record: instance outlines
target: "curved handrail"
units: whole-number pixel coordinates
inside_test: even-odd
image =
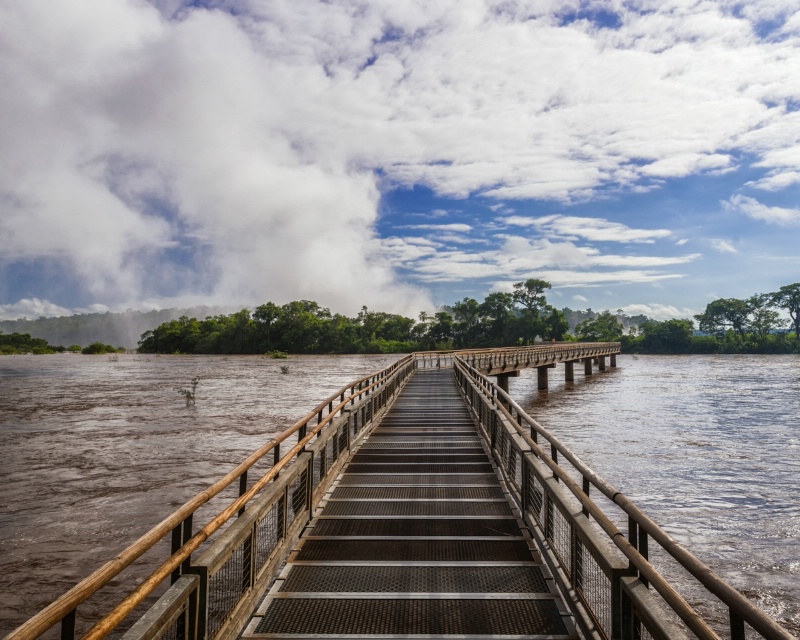
[[[646,577],[666,601],[691,608],[668,584],[653,566],[629,542],[589,496],[550,455],[544,452],[522,426],[523,422],[550,443],[554,450],[563,455],[582,476],[619,507],[688,572],[733,612],[767,639],[794,640],[793,636],[671,536],[637,507],[633,502],[589,467],[554,435],[526,413],[506,392],[462,359],[456,358],[456,366],[481,387],[486,395],[492,399],[492,404],[516,425],[520,434],[535,453],[569,489],[637,569]],[[695,628],[696,619],[692,608],[691,620],[683,620],[702,637],[717,637],[705,635],[711,630]],[[684,604],[673,598],[676,594]]]
[[[346,385],[330,396],[292,426],[262,446],[222,478],[203,491],[196,495],[118,554],[6,636],[3,640],[31,640],[38,637],[67,616],[92,595],[101,589],[196,511],[242,476],[267,454],[289,438],[304,429],[315,417],[319,421],[312,431],[299,437],[299,442],[258,481],[260,488],[264,487],[263,479],[271,474],[273,469],[279,471],[293,458],[296,453],[349,403],[353,403],[357,397],[368,394],[401,367],[414,361],[411,353],[378,372],[370,374]],[[251,489],[235,500],[236,512],[257,494]],[[323,419],[322,415],[327,408],[328,416]],[[333,403],[338,399],[340,403],[334,408]]]

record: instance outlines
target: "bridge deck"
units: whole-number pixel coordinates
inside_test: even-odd
[[[391,637],[448,638],[575,638],[574,624],[529,536],[514,510],[453,379],[451,370],[417,372],[380,424],[356,452],[309,525],[280,576],[243,635],[246,639]]]

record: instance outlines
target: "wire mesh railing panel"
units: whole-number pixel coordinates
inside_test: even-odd
[[[634,640],[657,640],[638,619],[635,619],[634,630]]]
[[[606,637],[610,636],[612,625],[612,594],[611,581],[579,538],[576,542],[576,565],[575,574],[580,578],[573,583],[577,592]]]
[[[325,449],[327,448],[323,446],[319,451],[315,457],[313,467],[312,487],[317,488],[326,475],[326,454]]]
[[[527,509],[538,525],[542,528],[543,522],[544,490],[540,480],[536,474],[529,470],[528,477],[528,498]]]
[[[155,636],[163,640],[187,640],[189,632],[189,604],[186,600],[175,613],[173,622],[164,628],[162,633]]]
[[[279,544],[283,539],[285,534],[284,513],[284,499],[280,498],[272,507],[256,524],[256,566],[258,571],[265,565]]]
[[[324,456],[325,454],[326,468],[329,469],[335,465],[339,453],[338,446],[338,438],[334,435],[326,444]]]
[[[338,433],[338,449],[341,453],[348,449],[348,427],[346,423],[339,428]]]
[[[516,489],[518,493],[521,493],[523,485],[523,462],[521,453],[515,450],[513,451],[514,459],[514,472],[511,477]]]
[[[552,522],[548,529],[550,535],[547,537],[552,549],[561,562],[563,570],[568,577],[572,579],[572,527],[570,522],[564,516],[558,507],[548,510]]]
[[[209,577],[208,588],[208,637],[214,637],[233,611],[244,593],[248,591],[251,585],[251,537],[247,537],[234,551],[230,557],[220,568],[216,573]]]
[[[505,463],[507,459],[508,447],[508,437],[506,431],[501,426],[497,432],[497,438],[496,447],[501,464],[505,467]]]
[[[305,470],[298,475],[289,491],[289,509],[287,526],[292,524],[299,514],[301,514],[307,508],[307,472]]]

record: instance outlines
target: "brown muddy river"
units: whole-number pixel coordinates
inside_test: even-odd
[[[235,465],[271,437],[283,431],[337,389],[396,360],[398,356],[296,356],[284,361],[257,356],[163,356],[121,355],[115,361],[105,356],[57,355],[0,357],[0,636],[5,635]],[[596,470],[630,496],[672,534],[792,630],[800,633],[800,369],[798,356],[731,356],[643,357],[622,356],[617,369],[585,380],[576,370],[576,384],[565,385],[561,368],[552,371],[550,392],[538,393],[533,370],[510,382],[512,395]],[[178,389],[187,388],[195,375],[200,378],[195,405],[187,407]],[[80,608],[84,618],[93,618],[98,602]],[[136,581],[145,573],[134,568],[127,576]]]

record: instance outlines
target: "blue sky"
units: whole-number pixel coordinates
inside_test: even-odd
[[[152,0],[32,0],[0,6],[1,80],[5,92],[0,105],[0,318],[207,304],[237,307],[306,298],[347,314],[363,306],[410,315],[469,297],[478,299],[532,276],[552,282],[549,300],[558,307],[611,309],[663,319],[700,313],[714,297],[746,297],[800,280],[800,13],[794,0],[733,1],[377,0]]]

